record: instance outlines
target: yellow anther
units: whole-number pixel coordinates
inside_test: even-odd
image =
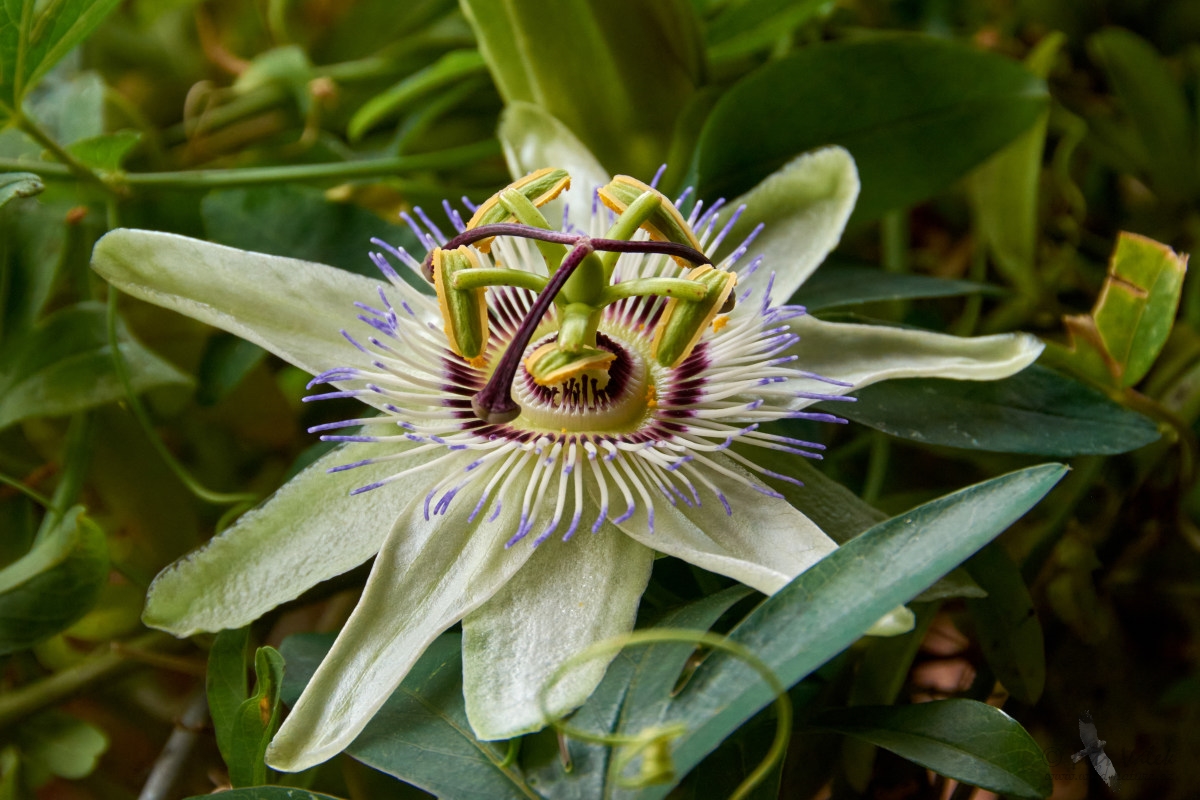
[[[531,173],[515,181],[506,188],[515,190],[524,196],[536,207],[540,207],[558,197],[561,192],[569,188],[571,182],[569,174],[559,168],[544,168]],[[500,192],[489,198],[478,207],[466,226],[468,230],[485,225],[512,221],[513,217],[500,201]],[[473,246],[485,253],[490,251],[494,236],[475,242]]]
[[[712,329],[714,334],[719,332],[729,323],[729,317],[726,315],[720,315],[713,319],[712,324]]]
[[[467,363],[472,367],[477,369],[481,369],[485,367],[487,363],[487,359],[481,354],[467,359]]]

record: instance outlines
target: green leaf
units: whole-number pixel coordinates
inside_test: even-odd
[[[118,4],[121,0],[60,0],[50,3],[33,0],[8,0],[0,6],[0,117],[10,117],[19,109],[26,92],[62,58],[89,35]]]
[[[851,223],[871,221],[890,209],[907,206],[933,195],[1029,127],[1046,106],[1045,84],[1019,65],[1002,57],[943,40],[914,36],[887,37],[814,46],[756,70],[728,91],[706,121],[692,166],[699,197],[733,197],[747,190],[794,156],[819,146],[837,144],[846,147],[856,159],[863,189]]]
[[[222,800],[341,800],[332,796],[292,787],[276,786],[259,786],[251,788],[244,788],[221,792]],[[212,794],[193,796],[185,800],[211,800]]]
[[[45,187],[39,176],[29,173],[16,172],[0,174],[0,208],[15,198],[25,198],[34,196],[43,191]]]
[[[1052,793],[1054,786],[1045,756],[1035,740],[1014,720],[1001,710],[973,700],[951,699],[906,706],[881,706],[834,709],[818,715],[811,724],[816,727],[853,736],[885,748],[924,767],[961,782],[1002,794],[1025,798],[1045,798]]]
[[[1069,346],[1047,345],[1050,364],[1063,366],[1096,382],[1119,388],[1131,387],[1140,381],[1154,364],[1173,327],[1187,266],[1188,255],[1180,256],[1164,244],[1136,234],[1121,232],[1110,262],[1108,274],[1091,314],[1064,317],[1064,323],[1069,335]]]
[[[999,272],[1024,294],[1035,298],[1039,283],[1035,269],[1038,228],[1038,193],[1049,114],[1046,108],[1032,126],[970,175],[968,186],[975,222]],[[1052,33],[1042,39],[1026,59],[1026,66],[1039,78],[1045,80],[1066,37],[1060,33]]]
[[[904,379],[879,383],[857,391],[855,403],[820,404],[821,408],[897,437],[928,444],[979,450],[1061,456],[1121,453],[1136,449],[1160,438],[1156,424],[1140,414],[1120,406],[1099,391],[1036,364],[1008,378],[992,381],[961,381],[938,379]]]
[[[667,157],[676,121],[704,74],[704,58],[697,21],[688,0],[666,0],[649,4],[638,0],[562,0],[550,4],[536,0],[510,0],[501,4],[488,0],[463,0],[461,5],[475,31],[482,54],[506,103],[519,101],[536,104],[566,125],[591,151],[609,171],[648,179]]]
[[[367,254],[376,248],[369,240],[376,237],[414,253],[424,252],[409,228],[392,224],[357,206],[328,202],[321,190],[300,186],[267,186],[211,192],[202,201],[201,210],[207,235],[211,241],[246,250],[324,263],[377,279],[381,276]],[[421,291],[432,293],[431,288],[408,269],[399,269],[400,274]]]
[[[256,686],[254,693],[240,703],[231,718],[227,744],[230,752],[226,759],[232,785],[236,787],[260,785],[266,782],[267,774],[265,755],[267,747],[279,724],[281,708],[280,697],[284,672],[284,657],[272,647],[259,647],[255,657]]]
[[[774,44],[797,27],[822,12],[826,13],[832,4],[825,0],[760,0],[756,1],[730,4],[719,13],[708,26],[706,37],[709,47],[709,55],[714,61],[746,55]]]
[[[1197,185],[1197,172],[1192,121],[1183,89],[1176,83],[1163,59],[1152,45],[1133,33],[1119,28],[1108,28],[1088,39],[1088,47],[1093,57],[1104,69],[1121,104],[1136,128],[1144,145],[1145,167],[1157,191],[1169,202],[1180,202],[1194,195]]]
[[[27,554],[0,571],[0,655],[24,649],[67,628],[85,614],[95,602],[108,578],[109,567],[107,543],[103,531],[84,515],[82,506],[75,506],[61,516],[57,524],[38,540]]]
[[[232,744],[233,729],[236,722],[239,708],[248,697],[247,661],[249,638],[249,627],[221,631],[216,637],[209,653],[206,677],[206,690],[208,706],[219,751],[228,765],[235,759],[235,754]]]
[[[999,534],[1041,499],[1066,474],[1065,466],[1046,464],[1015,472],[955,492],[885,521],[835,551],[760,605],[730,633],[731,640],[747,647],[768,664],[785,685],[793,685],[848,646],[883,615],[906,602]],[[673,755],[679,775],[687,772],[747,719],[773,700],[771,692],[748,666],[722,653],[713,653],[667,711],[665,722],[681,722],[687,731],[674,742]],[[642,798],[664,797],[670,786],[643,790]]]
[[[23,721],[14,737],[28,760],[53,775],[69,780],[80,780],[91,774],[95,769],[101,756],[108,749],[109,741],[104,731],[89,723],[62,712],[52,710]]]
[[[197,382],[197,402],[203,405],[214,405],[236,388],[241,382],[266,357],[266,351],[257,345],[231,334],[220,332],[208,338],[198,369]]]
[[[643,647],[625,649],[610,665],[603,680],[589,699],[571,718],[572,725],[585,730],[609,732],[623,728],[636,729],[653,723],[655,713],[661,713],[695,648],[685,644],[662,643]],[[563,771],[556,734],[545,730],[523,744],[522,763],[529,776],[529,780],[543,795],[560,800],[590,800],[604,796],[605,786],[611,787],[616,777],[612,772],[612,747],[568,739],[569,751],[574,769],[570,772]],[[655,621],[655,626],[706,631],[735,603],[749,596],[752,590],[742,586],[735,586],[668,612]]]
[[[399,687],[345,752],[363,763],[440,796],[535,800],[540,797],[516,765],[503,766],[505,750],[502,744],[476,741],[467,720],[462,690],[461,634],[451,632],[438,637],[425,651]],[[293,704],[332,644],[332,636],[304,634],[287,637],[281,648],[288,664],[283,693],[284,701]]]
[[[477,50],[458,50],[447,53],[427,67],[405,78],[387,90],[364,103],[349,121],[346,132],[351,141],[357,141],[368,131],[384,120],[410,108],[413,103],[431,93],[442,91],[464,79],[484,72],[486,68],[485,61]]]
[[[889,273],[874,267],[850,266],[827,263],[810,277],[792,297],[790,302],[804,306],[809,312],[864,303],[890,300],[945,297],[978,294],[999,294],[1001,290],[987,284],[970,281],[945,279],[916,274]]]
[[[985,598],[967,598],[967,606],[975,622],[978,641],[995,675],[1018,701],[1032,705],[1040,698],[1045,682],[1045,655],[1042,629],[1032,599],[1019,571],[1000,544],[993,542],[967,561],[966,568],[972,577],[988,594]]]
[[[106,330],[106,310],[102,304],[87,302],[63,309],[44,319],[24,336],[9,343],[0,354],[0,429],[27,418],[65,415],[118,400],[125,394],[114,371]],[[129,369],[134,390],[140,392],[156,386],[189,383],[189,378],[134,340],[122,324],[118,323],[119,347]]]
[[[115,172],[119,170],[124,159],[141,138],[142,133],[132,130],[123,130],[117,132],[80,140],[70,145],[67,149],[78,161],[91,168],[103,172]]]

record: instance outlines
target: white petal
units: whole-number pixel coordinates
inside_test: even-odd
[[[395,465],[379,464],[331,474],[326,469],[364,457],[360,446],[349,455],[344,447],[327,454],[289,481],[261,506],[243,515],[234,526],[221,533],[200,549],[169,566],[157,576],[149,589],[143,622],[181,637],[244,626],[277,606],[296,597],[318,583],[356,567],[375,554],[403,508],[429,483],[430,477],[416,478],[352,497],[348,492],[396,471]],[[434,456],[415,455],[407,464],[418,464]]]
[[[515,179],[535,170],[546,167],[558,167],[566,170],[572,177],[571,188],[564,194],[572,223],[586,232],[590,226],[592,200],[595,189],[608,183],[609,175],[590,152],[563,123],[536,105],[524,102],[509,103],[502,114],[498,133],[509,169]],[[556,201],[544,211],[551,226],[557,228],[561,223],[561,206]]]
[[[768,496],[727,477],[710,473],[711,479],[721,489],[733,510],[728,516],[716,497],[701,489],[701,507],[675,506],[661,500],[655,504],[655,531],[646,531],[645,515],[640,513],[619,526],[630,537],[657,551],[678,557],[710,571],[728,576],[767,594],[772,594],[838,546],[814,523],[784,500]],[[745,471],[729,459],[718,454],[711,458],[726,468],[744,475]]]
[[[797,367],[823,376],[853,384],[854,390],[887,379],[922,377],[967,380],[996,380],[1016,373],[1035,361],[1045,345],[1030,334],[1006,334],[969,338],[883,326],[826,322],[810,316],[801,316],[788,321],[801,340],[789,351],[798,355]],[[791,388],[839,395],[853,390],[805,380],[792,382]],[[797,405],[803,406],[815,401],[806,400]]]
[[[273,768],[295,772],[325,761],[345,748],[390,696],[431,641],[464,616],[492,597],[533,554],[533,548],[516,546],[506,550],[503,543],[516,527],[520,500],[505,497],[504,510],[494,522],[467,522],[474,505],[467,502],[453,502],[445,515],[424,519],[424,496],[417,496],[400,518],[379,552],[360,602],[269,747],[266,760]]]
[[[360,354],[342,337],[340,331],[358,326],[355,302],[378,303],[378,289],[382,282],[316,263],[239,250],[172,234],[119,228],[103,237],[94,248],[92,267],[121,291],[225,330],[253,342],[312,374],[352,363]],[[388,290],[408,298],[416,292],[392,288]]]
[[[860,186],[856,165],[850,153],[841,147],[828,147],[799,156],[766,178],[747,193],[730,203],[720,217],[723,224],[742,203],[747,207],[722,245],[721,257],[740,244],[759,222],[765,225],[739,263],[744,266],[759,255],[764,256],[762,267],[739,285],[739,290],[746,285],[764,286],[771,272],[775,273],[773,295],[776,301],[786,301],[817,267],[837,244],[856,202]]]
[[[539,546],[533,557],[496,596],[463,619],[464,692],[468,717],[477,737],[486,740],[506,739],[542,728],[547,723],[540,712],[539,695],[557,668],[566,660],[597,641],[632,631],[640,598],[648,582],[654,557],[651,550],[634,541],[609,524],[596,533],[582,532],[566,543],[553,539]],[[590,660],[571,668],[548,696],[546,707],[557,718],[582,705],[598,684],[614,654]]]

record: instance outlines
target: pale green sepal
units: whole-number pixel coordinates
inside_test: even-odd
[[[553,226],[557,227],[562,215],[561,201],[565,200],[569,207],[570,221],[585,232],[589,232],[593,192],[607,183],[611,177],[582,143],[558,120],[537,106],[526,102],[512,102],[502,112],[498,134],[510,172],[516,178],[543,167],[561,167],[571,175],[571,187],[560,195],[560,200],[548,205],[544,213]]]
[[[767,496],[735,479],[718,477],[717,483],[733,512],[727,515],[718,498],[704,488],[699,489],[702,506],[696,507],[660,503],[655,505],[655,530],[648,533],[645,512],[636,513],[629,521],[618,526],[630,537],[657,551],[675,556],[715,573],[726,575],[766,594],[773,594],[796,576],[836,549],[837,545],[818,526],[783,499]],[[761,485],[732,460],[720,454],[709,457],[717,465]],[[613,516],[623,512],[619,507],[610,509]]]
[[[486,511],[468,523],[474,505],[467,502],[451,503],[445,514],[425,519],[425,493],[395,492],[411,498],[379,552],[359,603],[269,747],[266,760],[273,768],[289,772],[300,771],[329,759],[350,744],[390,696],[432,640],[496,594],[536,551],[530,546],[503,547],[506,539],[517,526],[524,485],[518,480],[503,499],[502,511],[492,523],[483,521]],[[465,453],[460,463],[437,471],[437,478],[461,468],[473,458]]]
[[[745,265],[758,256],[764,256],[763,267],[739,284],[739,293],[748,286],[764,287],[771,273],[775,273],[773,295],[784,302],[814,271],[837,244],[857,200],[860,184],[855,162],[849,152],[840,147],[828,147],[799,156],[786,164],[745,194],[730,203],[719,217],[715,229],[719,231],[742,204],[747,207],[726,238],[717,256],[717,262],[741,244],[760,222],[765,225],[738,264]]]
[[[881,637],[890,637],[904,634],[913,630],[916,622],[915,614],[906,606],[901,605],[879,619],[863,635]]]
[[[340,331],[357,325],[355,302],[377,303],[381,282],[316,263],[240,250],[172,234],[119,228],[103,237],[96,245],[92,259],[93,268],[119,290],[225,330],[257,344],[312,374],[343,366],[369,366],[369,359],[343,340]],[[388,292],[405,300],[419,313],[440,325],[437,307],[411,289],[388,285]]]
[[[917,330],[871,325],[827,322],[808,316],[800,316],[787,322],[801,340],[788,351],[799,356],[798,362],[807,370],[822,376],[852,384],[853,388],[844,388],[806,379],[790,381],[789,390],[843,394],[883,380],[922,377],[968,380],[996,380],[1014,374],[1035,361],[1045,345],[1030,334],[1005,334],[968,338]],[[801,399],[794,403],[797,408],[813,404],[814,400]]]
[[[595,533],[583,529],[566,543],[553,538],[538,546],[534,556],[492,599],[463,619],[464,693],[468,718],[478,738],[485,740],[507,739],[538,730],[547,724],[539,707],[539,695],[562,663],[595,642],[629,632],[633,627],[640,598],[649,580],[654,552],[624,535],[610,524]],[[546,708],[554,718],[567,714],[589,698],[616,652],[579,664],[563,676],[548,694]]]
[[[402,509],[438,476],[422,472],[379,489],[354,496],[349,491],[438,456],[438,452],[413,456],[400,463],[386,462],[330,474],[325,470],[376,454],[370,445],[357,445],[351,452],[342,447],[324,456],[279,489],[266,503],[242,516],[236,524],[161,572],[150,585],[143,622],[181,637],[244,626],[280,604],[293,599],[316,584],[351,569],[375,555]]]

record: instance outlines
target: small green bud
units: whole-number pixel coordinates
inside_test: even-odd
[[[660,198],[660,203],[640,226],[644,230],[655,240],[672,242],[685,245],[697,250],[702,250],[701,246],[690,226],[675,206],[661,193],[649,186],[629,176],[618,175],[607,185],[598,190],[599,196],[604,205],[618,214],[622,214],[629,206],[645,194],[650,193]],[[682,265],[687,266],[686,262],[676,259]]]
[[[559,348],[557,342],[548,342],[535,350],[525,360],[525,368],[538,384],[544,386],[554,386],[587,372],[603,373],[604,377],[603,384],[607,385],[607,370],[616,357],[614,353],[595,347],[583,347],[577,352],[569,353]]]
[[[454,275],[460,271],[479,267],[478,256],[469,248],[464,246],[452,251],[438,249],[434,251],[432,261],[433,281],[449,343],[452,350],[476,366],[481,366],[484,352],[489,338],[488,317],[484,288],[466,289],[454,289]]]
[[[553,200],[563,191],[569,188],[571,179],[567,171],[557,168],[544,168],[531,173],[510,184],[504,191],[513,190],[526,198],[536,207],[540,207]],[[514,215],[501,201],[501,193],[497,193],[480,205],[466,225],[467,230],[486,225],[514,221]],[[494,236],[474,243],[474,247],[485,253],[490,251]]]
[[[664,735],[654,739],[644,750],[639,771],[638,786],[662,785],[673,782],[675,778],[675,771],[671,751],[670,739]]]
[[[737,281],[736,273],[716,269],[709,265],[701,265],[690,271],[686,278],[703,284],[707,289],[704,300],[692,301],[674,297],[668,301],[656,328],[653,350],[657,362],[666,367],[675,367],[691,353],[704,331],[714,320],[727,306]]]

